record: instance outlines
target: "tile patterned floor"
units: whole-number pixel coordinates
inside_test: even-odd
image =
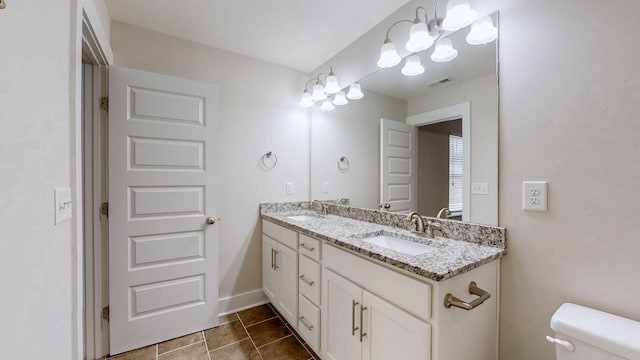
[[[108,358],[110,360],[320,360],[318,356],[313,353],[298,334],[287,324],[276,310],[269,303],[249,309],[220,317],[220,326],[185,336]]]

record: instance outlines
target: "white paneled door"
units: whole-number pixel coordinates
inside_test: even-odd
[[[381,119],[381,145],[380,149],[381,169],[380,203],[382,210],[398,212],[408,212],[412,210],[417,210],[417,127],[393,120]]]
[[[217,88],[213,85],[167,76],[121,68],[111,67],[109,81],[109,241],[110,353],[115,354],[215,326],[218,321],[218,242],[216,216],[219,210],[215,182],[216,165],[214,161],[217,133]]]

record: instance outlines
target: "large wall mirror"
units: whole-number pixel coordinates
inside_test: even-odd
[[[482,45],[470,45],[465,40],[470,28],[464,28],[452,33],[445,33],[459,53],[451,62],[434,62],[430,59],[431,49],[418,53],[426,71],[420,75],[408,77],[401,73],[402,64],[375,72],[360,80],[365,97],[326,113],[314,107],[311,122],[311,193],[313,199],[349,198],[351,206],[402,212],[416,210],[426,216],[435,216],[443,208],[450,208],[452,219],[484,224],[498,225],[498,40]],[[498,26],[498,13],[493,13],[491,17]]]

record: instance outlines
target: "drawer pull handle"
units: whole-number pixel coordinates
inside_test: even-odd
[[[313,247],[308,246],[304,243],[300,243],[299,246],[300,247],[306,250],[311,252],[315,251],[315,248]]]
[[[274,257],[275,257],[274,253],[274,249],[272,247],[271,252],[271,266],[272,270],[275,270],[275,264]]]
[[[299,278],[308,285],[311,286],[315,285],[314,284],[314,281],[307,280],[305,277],[305,275],[300,275]]]
[[[356,302],[358,301],[352,300],[352,336],[355,336],[355,331],[359,330],[359,328],[355,326],[355,307],[360,303]]]
[[[363,314],[368,308],[361,305],[360,308],[360,342],[363,342],[363,338],[368,334],[364,332],[363,323],[364,314]]]
[[[274,270],[277,270],[279,268],[277,264],[277,254],[280,252],[276,250],[274,250]]]
[[[310,331],[312,331],[314,327],[314,326],[307,321],[304,317],[305,316],[301,316],[300,315],[299,320],[303,325],[304,326]]]
[[[447,308],[454,306],[468,311],[473,309],[480,305],[491,297],[490,293],[482,289],[477,286],[476,282],[472,281],[469,285],[469,294],[480,296],[473,301],[469,302],[463,301],[449,293],[445,295],[444,302],[444,306]]]

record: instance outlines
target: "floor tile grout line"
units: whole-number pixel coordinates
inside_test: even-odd
[[[248,337],[257,353],[261,360],[263,358],[259,350],[248,331],[247,328],[244,323],[240,316],[236,313],[239,320]]]
[[[205,350],[207,354],[208,359],[211,360],[211,357],[207,341],[206,340],[205,333],[204,335],[204,331],[205,330],[201,331],[201,335],[202,335],[205,347]]]
[[[281,340],[283,340],[289,337],[293,336],[293,334],[290,334],[288,335],[278,339],[262,345],[259,347],[257,348],[259,349],[272,344],[277,342]]]
[[[275,308],[272,303],[267,303],[267,304],[274,312],[279,319],[285,323],[285,326],[287,326],[296,339],[303,347],[311,357],[312,358],[316,358],[311,353],[306,347],[304,342],[302,340],[301,336],[299,336],[293,328],[293,326],[286,321],[279,313]]]
[[[195,345],[202,343],[205,340],[200,340],[202,341],[199,341],[186,345],[173,349],[172,349],[161,354],[160,355],[158,350],[157,355],[158,353],[157,357],[162,356],[166,354],[172,353],[186,348]],[[156,345],[159,346],[159,344]],[[205,345],[206,347],[206,342]]]
[[[248,339],[250,338],[248,337],[247,337],[240,340],[236,341],[233,342],[216,348],[209,350],[207,350],[211,352],[216,351],[233,345],[239,344],[239,343]]]
[[[244,326],[248,328],[248,327],[252,327],[259,324],[272,320],[276,318],[280,319],[281,320],[279,317],[276,316],[263,320],[260,321],[247,326],[244,325],[244,322],[243,325]]]

